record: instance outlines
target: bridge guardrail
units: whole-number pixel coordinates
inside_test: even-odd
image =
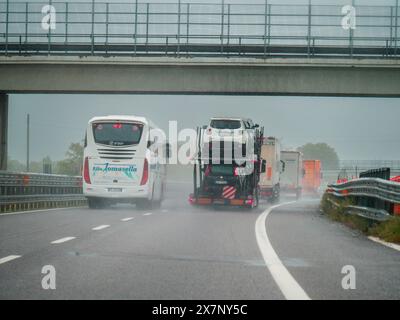
[[[76,176],[54,175],[46,174],[24,173],[17,173],[0,171],[0,213],[18,211],[40,209],[46,208],[63,207],[81,206],[86,204],[86,200],[82,193],[82,177]]]
[[[350,57],[399,58],[399,31],[400,1],[396,0],[393,5],[352,5],[355,11],[356,25],[344,24],[343,1],[333,1],[330,5],[314,4],[305,0],[303,4],[294,5],[274,4],[267,0],[256,3],[226,1],[222,0],[218,3],[193,2],[177,0],[166,3],[132,0],[119,3],[95,0],[74,2],[64,1],[44,1],[26,2],[3,0],[0,5],[0,54],[11,55],[133,55],[178,55],[183,54],[209,56],[252,56],[265,58],[269,56],[302,57]],[[55,19],[51,18],[52,26],[43,27],[43,19],[47,8],[51,8]]]
[[[377,178],[362,178],[354,180],[339,184],[329,184],[326,193],[331,195],[340,201],[346,198],[352,198],[354,203],[351,205],[347,205],[345,209],[347,213],[354,214],[377,221],[383,221],[398,213],[400,205],[400,183],[390,181]],[[338,203],[330,199],[327,200],[338,207],[339,203]]]

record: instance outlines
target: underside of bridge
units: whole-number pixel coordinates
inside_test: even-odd
[[[277,58],[273,59],[221,58],[200,58],[104,57],[22,57],[0,57],[0,92],[7,93],[106,93],[185,94],[268,95],[353,96],[400,97],[400,60],[372,59],[291,59]]]

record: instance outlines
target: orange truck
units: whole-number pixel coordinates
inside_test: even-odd
[[[321,185],[322,172],[321,169],[321,161],[319,160],[303,160],[304,175],[303,180],[303,192],[306,194],[317,194],[319,189]]]

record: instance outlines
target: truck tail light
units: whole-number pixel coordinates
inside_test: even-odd
[[[254,201],[253,196],[249,195],[245,201],[245,204],[248,205],[252,206],[254,203]]]
[[[88,157],[86,157],[84,162],[83,175],[85,183],[90,184],[91,184],[91,182],[89,170],[89,164]]]
[[[147,183],[148,179],[149,170],[148,165],[148,160],[146,159],[145,158],[144,163],[142,178],[140,184],[141,185],[145,185]]]

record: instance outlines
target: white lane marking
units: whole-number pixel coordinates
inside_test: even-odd
[[[102,225],[92,228],[92,230],[97,231],[110,227],[110,225]]]
[[[121,219],[121,221],[125,222],[129,221],[133,219],[133,217],[127,217],[129,218],[125,218]]]
[[[143,214],[143,216],[148,216],[153,214],[150,212],[148,213]]]
[[[0,264],[2,264],[13,260],[22,257],[19,255],[11,255],[0,259]]]
[[[82,209],[88,207],[68,207],[66,208],[53,208],[49,209],[33,210],[22,211],[5,213],[1,213],[0,216],[0,217],[3,216],[15,215],[24,214],[39,213],[52,211],[65,210]]]
[[[391,248],[395,250],[400,251],[400,245],[394,244],[395,243],[390,243],[376,237],[369,236],[368,239],[369,239],[375,242],[383,245],[387,247]]]
[[[310,298],[289,272],[283,264],[276,253],[269,240],[266,230],[266,219],[272,210],[281,206],[290,204],[296,202],[289,202],[270,207],[261,214],[256,221],[255,230],[257,242],[265,262],[270,272],[276,283],[287,300],[310,300]]]
[[[65,237],[60,239],[50,242],[52,243],[50,244],[58,244],[66,242],[77,238],[73,237]]]

